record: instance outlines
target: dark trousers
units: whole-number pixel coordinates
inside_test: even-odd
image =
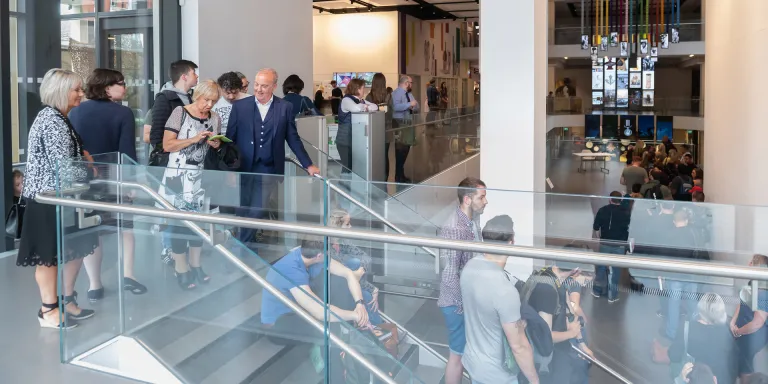
[[[768,329],[765,325],[756,332],[736,338],[736,342],[739,348],[739,374],[750,374],[754,372],[754,358],[757,353],[765,347],[768,342]],[[747,303],[740,302],[739,316],[736,320],[736,326],[741,327],[752,321],[754,313]]]
[[[395,158],[396,162],[395,167],[395,178],[396,182],[400,181],[404,181],[406,178],[404,168],[405,164],[411,148],[409,145],[401,144],[396,143],[395,150]]]
[[[268,201],[271,195],[277,186],[277,182],[281,175],[256,174],[243,174],[240,181],[241,187],[241,207],[237,209],[237,215],[241,217],[245,217],[257,219],[268,219],[269,215]],[[244,245],[255,242],[257,230],[250,228],[240,228],[238,238]],[[271,171],[271,168],[256,165],[255,173],[266,173]]]
[[[385,142],[385,177],[384,181],[386,182],[389,180],[390,164],[389,150],[390,148],[390,142],[386,141],[388,142]]]
[[[345,169],[342,169],[342,173],[349,173],[352,167],[352,152],[351,145],[341,144],[337,144],[337,150],[339,154],[340,158],[340,162]]]

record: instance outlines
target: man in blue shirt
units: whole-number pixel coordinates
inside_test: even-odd
[[[305,239],[301,246],[294,249],[273,265],[267,275],[267,281],[287,297],[292,300],[316,319],[323,321],[325,317],[322,299],[318,298],[310,289],[310,279],[320,276],[323,268],[324,254],[324,242],[313,239]],[[368,319],[359,279],[354,273],[342,264],[334,260],[329,260],[329,284],[340,288],[333,291],[334,298],[347,296],[347,300],[334,300],[339,306],[329,305],[330,310],[336,315],[329,318],[330,322],[353,321],[359,326],[368,325]],[[291,336],[302,336],[319,339],[323,336],[273,294],[264,290],[261,306],[261,320],[264,325]],[[281,344],[293,344],[302,340],[281,339],[276,341]],[[339,282],[344,283],[345,279],[348,291],[339,286]]]
[[[412,79],[408,75],[403,75],[400,79],[398,88],[395,89],[392,94],[393,106],[393,128],[405,127],[413,124],[413,120],[412,114],[419,111],[419,103],[411,92]],[[415,129],[411,127],[395,131],[396,141],[395,152],[396,158],[395,177],[395,181],[399,183],[409,183],[412,181],[404,174],[404,166],[408,156],[411,146],[415,144]]]

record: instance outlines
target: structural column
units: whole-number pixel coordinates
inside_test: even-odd
[[[768,51],[761,49],[768,40],[768,2],[761,0],[747,0],[733,1],[705,0],[706,64],[704,68],[705,121],[705,191],[708,201],[717,203],[743,206],[738,208],[713,207],[717,240],[715,245],[722,249],[748,252],[768,252],[768,207],[768,189],[768,180],[765,176],[764,150],[766,101],[763,83],[755,77],[758,72],[755,67],[768,61]]]
[[[223,72],[240,71],[252,81],[258,69],[269,67],[278,70],[280,85],[289,74],[296,74],[305,81],[305,92],[308,96],[313,94],[313,18],[312,0],[184,0],[181,11],[182,23],[182,54],[184,58],[195,61],[199,66],[201,79],[211,78],[216,80]],[[276,94],[282,95],[280,86]]]
[[[480,71],[483,78],[481,110],[481,177],[493,191],[488,192],[489,204],[482,218],[483,223],[497,215],[508,214],[515,221],[516,241],[518,245],[543,245],[538,242],[544,237],[545,197],[533,192],[543,192],[545,187],[545,167],[546,105],[548,62],[547,57],[548,1],[534,1],[484,0],[480,4],[480,17],[484,31],[480,52]],[[524,277],[531,272],[534,264],[532,260],[510,258],[507,269],[515,275]]]

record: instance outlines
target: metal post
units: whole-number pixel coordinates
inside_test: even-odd
[[[124,256],[123,223],[123,213],[118,213],[117,218],[117,237],[118,259],[117,263],[118,277],[118,294],[119,324],[120,334],[125,334],[125,293],[123,289],[124,269]],[[117,185],[117,203],[121,205],[123,204],[123,185],[122,162],[122,154],[118,154],[116,178],[119,181]]]
[[[9,211],[13,203],[13,189],[14,181],[12,175],[12,143],[11,100],[11,86],[17,87],[15,79],[11,79],[10,48],[10,24],[9,1],[1,1],[0,6],[0,132],[0,163],[2,170],[0,177],[0,211],[4,214]],[[7,236],[3,236],[2,252],[14,249],[14,239]]]

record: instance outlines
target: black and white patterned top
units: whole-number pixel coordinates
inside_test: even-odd
[[[79,159],[83,154],[82,143],[66,117],[54,108],[46,106],[38,114],[30,128],[28,139],[28,153],[22,195],[28,199],[34,199],[38,193],[54,190],[58,187],[66,189],[75,181],[85,182],[87,177],[87,167]]]

